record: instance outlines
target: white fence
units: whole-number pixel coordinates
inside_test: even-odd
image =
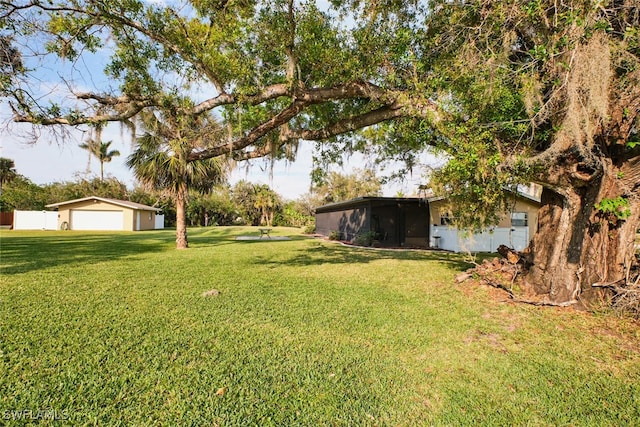
[[[495,252],[500,245],[505,245],[518,251],[525,249],[528,246],[529,236],[528,226],[505,228],[495,228],[489,231],[469,235],[464,232],[454,228],[446,226],[431,226],[431,246],[455,252]]]
[[[15,210],[14,215],[13,230],[57,230],[58,212],[54,211],[23,211]]]

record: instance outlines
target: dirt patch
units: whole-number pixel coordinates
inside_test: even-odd
[[[220,295],[220,291],[216,289],[212,289],[208,291],[207,291],[202,294],[202,297],[216,297]]]

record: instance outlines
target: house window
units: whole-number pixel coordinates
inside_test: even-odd
[[[528,224],[528,214],[525,212],[512,212],[511,215],[511,225],[514,226],[527,226]]]
[[[454,217],[448,213],[444,213],[446,214],[441,214],[440,219],[441,226],[442,225],[452,225],[454,221]]]

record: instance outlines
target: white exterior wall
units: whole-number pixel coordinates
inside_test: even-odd
[[[436,226],[432,225],[430,234],[431,238],[431,246],[455,252],[495,252],[500,245],[505,245],[518,251],[524,250],[527,246],[529,242],[529,231],[527,226],[523,226],[507,228],[503,227],[498,227],[491,230],[469,236],[464,232],[452,227],[444,226]]]
[[[16,210],[14,213],[14,217],[13,230],[57,230],[58,216],[58,212],[52,211],[22,211]]]

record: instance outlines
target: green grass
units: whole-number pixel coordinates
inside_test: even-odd
[[[31,418],[59,416],[51,425],[283,426],[562,425],[635,425],[640,417],[640,332],[637,324],[608,315],[512,304],[491,289],[467,283],[455,286],[453,277],[468,267],[458,255],[440,252],[364,250],[303,237],[296,230],[275,228],[274,235],[292,235],[291,241],[234,241],[236,234],[258,234],[250,228],[190,229],[190,250],[175,251],[173,231],[125,233],[37,232],[2,231],[0,238],[0,424],[32,422]],[[221,291],[217,297],[201,297],[210,288]]]

